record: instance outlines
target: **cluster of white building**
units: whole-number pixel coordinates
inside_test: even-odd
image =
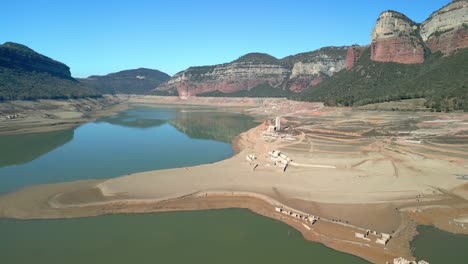
[[[249,162],[251,162],[257,159],[257,158],[254,154],[250,154],[246,156],[246,160]]]
[[[289,210],[287,210],[281,207],[275,207],[275,211],[283,214],[289,216],[302,220],[309,224],[313,225],[315,223],[320,219],[318,218],[320,217],[316,216],[305,214],[300,213]]]
[[[366,240],[366,241],[370,241],[369,235],[372,234],[375,236],[377,236],[375,243],[383,245],[386,245],[391,238],[391,235],[389,234],[383,233],[379,233],[375,231],[367,230],[364,234],[356,232],[355,235],[355,237]]]
[[[396,258],[393,260],[393,264],[429,264],[429,262],[423,260],[417,261],[411,261],[406,259],[402,257],[398,257],[400,258]]]
[[[15,119],[20,117],[19,114],[14,114],[12,115],[8,115],[7,114],[6,119]]]
[[[270,159],[273,163],[275,166],[279,166],[283,168],[283,171],[285,171],[288,165],[292,160],[284,154],[282,153],[278,150],[268,152],[269,156],[270,154]]]

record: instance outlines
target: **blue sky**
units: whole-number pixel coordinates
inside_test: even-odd
[[[450,0],[351,0],[301,1],[297,0],[279,1],[258,1],[252,0],[222,1],[187,1],[175,0],[167,1],[153,0],[113,1],[83,0],[79,1],[29,0],[2,1],[2,26],[0,30],[0,42],[12,41],[24,44],[43,54],[67,64],[75,77],[84,77],[94,74],[105,74],[121,70],[142,67],[158,69],[172,75],[191,66],[218,64],[231,61],[249,52],[265,52],[279,58],[294,54],[313,50],[325,46],[336,46],[356,44],[368,44],[370,40],[370,33],[378,16],[382,11],[390,9],[401,12],[417,22],[421,22],[437,9],[450,2]]]

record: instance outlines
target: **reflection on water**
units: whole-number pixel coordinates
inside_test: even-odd
[[[176,118],[176,113],[177,113],[175,109],[163,109],[165,108],[158,109],[146,108],[142,107],[128,110],[117,114],[112,116],[101,118],[96,122],[103,122],[126,127],[141,128],[148,128],[157,127],[162,125],[166,123],[170,120]]]
[[[252,263],[282,264],[289,263],[335,263],[358,264],[367,262],[359,258],[327,248],[321,244],[305,241],[299,232],[287,225],[271,219],[256,215],[247,210],[232,209],[226,210],[187,212],[179,212],[152,214],[114,215],[88,218],[59,220],[30,220],[26,221],[8,220],[0,220],[0,260],[4,263],[65,263],[69,264],[94,263],[168,263],[172,264],[203,263],[221,263],[225,264]]]
[[[468,235],[456,234],[449,233],[433,227],[427,226],[418,226],[417,230],[419,233],[411,243],[411,247],[413,250],[414,256],[419,259],[423,259],[432,264],[461,263],[467,263],[468,259]]]
[[[213,162],[227,158],[233,154],[230,144],[231,137],[256,125],[252,119],[242,115],[209,111],[199,112],[192,112],[184,110],[141,107],[126,111],[110,117],[103,118],[95,122],[85,124],[73,130],[46,133],[9,136],[0,136],[0,165],[0,194],[33,184],[114,177],[136,172],[195,165]],[[210,120],[217,120],[216,124]]]
[[[73,129],[66,129],[68,130],[57,131],[46,133],[40,133],[16,135],[12,135],[0,136],[0,168],[5,166],[23,164],[31,161],[42,155],[43,155],[65,144],[73,139],[74,131]]]
[[[231,143],[232,138],[249,129],[254,126],[254,119],[248,116],[233,113],[221,112],[217,112],[207,109],[194,109],[190,108],[174,109],[168,109],[162,108],[155,112],[150,109],[142,107],[126,111],[110,117],[103,118],[97,121],[106,122],[115,125],[138,128],[145,128],[156,127],[164,124],[169,123],[183,133],[192,138],[197,139],[208,139]]]
[[[192,138],[205,139],[212,139],[228,143],[232,142],[232,138],[253,127],[253,118],[246,116],[240,116],[239,114],[219,112],[214,112],[207,114],[207,112],[188,112],[185,111],[177,113],[176,117],[169,122],[175,127]]]

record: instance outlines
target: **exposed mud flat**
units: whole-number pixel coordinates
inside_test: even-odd
[[[220,162],[192,167],[144,172],[102,181],[82,181],[59,184],[34,186],[0,197],[0,216],[16,218],[55,218],[88,216],[115,213],[197,210],[237,207],[249,209],[263,215],[284,221],[302,232],[305,238],[323,243],[332,248],[354,254],[376,263],[383,263],[399,256],[412,258],[409,243],[416,233],[416,224],[429,224],[454,233],[468,233],[463,220],[468,213],[468,182],[464,180],[468,172],[468,140],[465,135],[468,130],[468,115],[460,113],[444,114],[352,111],[342,108],[325,108],[319,104],[291,102],[281,99],[245,99],[245,106],[241,108],[244,99],[203,98],[187,101],[176,98],[137,96],[127,100],[132,103],[149,105],[167,103],[228,107],[262,118],[280,115],[283,129],[277,132],[267,132],[274,122],[268,121],[242,134],[234,140],[235,156]],[[276,206],[287,206],[322,218],[309,229],[304,228],[303,221],[274,212]],[[355,237],[356,232],[368,230],[393,234],[386,246]],[[275,166],[269,152],[279,150],[295,162],[286,168]],[[256,160],[247,161],[245,156],[255,154]]]
[[[122,111],[128,108],[127,104],[122,98],[115,96],[107,95],[100,98],[73,99],[65,100],[48,100],[22,101],[8,101],[0,103],[0,135],[41,132],[60,130],[72,127],[87,122],[91,121],[101,116],[111,115],[111,114]]]

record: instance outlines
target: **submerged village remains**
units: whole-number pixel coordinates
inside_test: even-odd
[[[345,223],[340,220],[322,218],[321,221],[325,221],[346,226],[356,230],[355,235],[356,238],[361,239],[367,242],[374,242],[380,245],[385,246],[392,237],[392,234],[384,233],[380,233],[374,230],[371,230]],[[279,150],[268,151],[267,160],[270,159],[271,163],[266,163],[265,166],[278,166],[285,172],[289,165],[298,166],[306,166],[310,167],[335,169],[335,166],[315,164],[298,164],[293,162],[291,158],[290,158]],[[284,205],[279,205],[275,207],[275,212],[286,216],[301,222],[305,229],[312,230],[312,226],[321,218],[318,216],[312,215]],[[268,142],[273,142],[279,139],[293,142],[297,140],[291,133],[287,133],[289,127],[281,128],[281,117],[276,117],[274,120],[274,125],[268,125],[267,130],[262,133],[262,139]],[[429,264],[429,262],[422,260],[416,261],[407,259],[403,257],[393,258],[393,264]],[[253,171],[260,165],[255,162],[258,158],[253,154],[246,155],[246,161],[254,164]]]
[[[24,219],[78,217],[117,213],[127,213],[228,208],[247,208],[259,214],[285,222],[301,232],[305,239],[319,242],[331,248],[356,255],[375,263],[427,263],[412,256],[409,243],[416,234],[416,226],[420,224],[431,225],[450,232],[468,234],[468,151],[468,114],[460,113],[401,112],[377,112],[325,107],[321,103],[298,102],[281,99],[247,98],[191,98],[186,100],[155,96],[119,96],[117,104],[178,107],[185,105],[211,107],[221,111],[241,112],[256,118],[261,124],[235,137],[233,144],[236,153],[233,157],[219,162],[191,167],[142,172],[105,180],[91,180],[31,186],[0,197],[0,217]],[[24,131],[32,131],[26,120],[33,120],[23,113],[20,121],[6,118],[0,126],[11,130],[12,122],[20,122]],[[75,123],[73,117],[62,115],[70,125],[83,121],[82,115]],[[60,122],[59,113],[53,122]],[[30,122],[35,125],[41,122]]]

